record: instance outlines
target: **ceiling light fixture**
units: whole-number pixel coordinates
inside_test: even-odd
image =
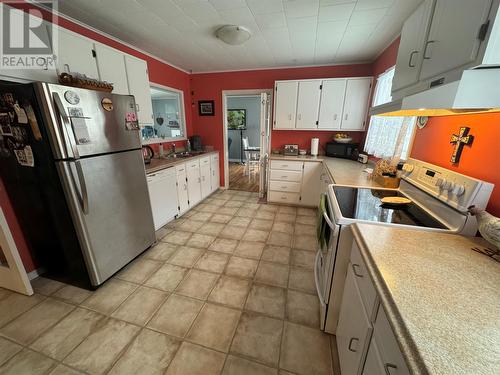
[[[232,25],[226,25],[217,29],[215,33],[216,37],[226,43],[232,45],[240,45],[247,41],[251,36],[251,32],[246,28],[242,26]]]

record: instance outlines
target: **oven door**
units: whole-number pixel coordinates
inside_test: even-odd
[[[325,326],[328,303],[329,298],[334,266],[337,247],[340,230],[340,226],[335,223],[331,214],[333,212],[328,194],[325,193],[327,201],[327,212],[323,213],[324,218],[327,224],[330,228],[330,236],[327,248],[325,248],[320,245],[317,251],[314,268],[314,273],[316,289],[320,305],[320,328],[324,331]]]

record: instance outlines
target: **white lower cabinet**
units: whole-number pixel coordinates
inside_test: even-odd
[[[175,168],[169,168],[155,173],[150,174],[147,176],[148,188],[150,197],[155,230],[157,230],[174,218],[178,214],[178,210],[176,178],[176,172]]]
[[[200,165],[200,181],[201,195],[202,199],[207,197],[211,192],[211,167],[210,156],[201,158],[199,161]]]
[[[322,169],[323,168],[321,163],[313,162],[305,162],[304,164],[302,180],[301,189],[301,204],[308,206],[315,206],[319,203],[320,190],[321,186],[319,183],[321,177]]]
[[[220,185],[220,181],[219,160],[219,156],[218,154],[215,154],[211,155],[211,191],[213,192],[219,189]]]
[[[314,161],[303,161],[271,160],[270,165],[269,176],[268,193],[267,198],[269,202],[277,202],[294,205],[311,206],[318,206],[321,189],[320,179],[321,181],[322,163]]]
[[[188,189],[187,180],[186,165],[184,164],[175,166],[176,172],[177,195],[178,201],[178,208],[180,215],[189,209],[189,204]]]
[[[385,312],[381,304],[372,280],[361,255],[358,245],[354,242],[352,248],[349,265],[344,288],[336,337],[341,371],[341,375],[409,375],[409,371]]]
[[[342,301],[336,337],[340,363],[341,373],[347,375],[355,375],[360,373],[362,368],[362,364],[365,358],[367,348],[371,335],[373,329],[365,310],[360,292],[356,283],[354,274],[352,268],[349,268],[347,274]]]
[[[201,185],[200,168],[199,159],[195,159],[197,160],[190,161],[186,163],[187,181],[189,203],[190,208],[200,202],[202,198],[201,189]]]

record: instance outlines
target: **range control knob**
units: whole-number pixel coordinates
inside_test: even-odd
[[[453,187],[453,183],[449,181],[448,181],[445,179],[443,179],[443,184],[442,182],[441,188],[446,191],[450,191]]]
[[[402,169],[403,171],[407,173],[411,173],[413,171],[414,167],[413,165],[408,163],[404,163]]]
[[[435,181],[435,186],[440,187],[438,188],[442,188],[444,180],[441,178],[437,178],[436,183]]]
[[[465,187],[464,185],[456,184],[455,185],[452,190],[452,194],[456,196],[460,196],[464,194],[465,192]]]

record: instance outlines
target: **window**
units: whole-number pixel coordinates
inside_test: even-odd
[[[412,138],[415,129],[416,117],[380,116],[372,116],[370,120],[364,151],[376,157],[383,158],[407,159]],[[381,105],[392,101],[391,90],[395,67],[392,67],[377,78],[373,99],[373,106]]]
[[[151,143],[176,140],[185,138],[185,127],[184,104],[183,92],[175,89],[154,86],[150,88],[152,100],[154,126],[146,126],[143,130],[143,138],[147,139]]]

